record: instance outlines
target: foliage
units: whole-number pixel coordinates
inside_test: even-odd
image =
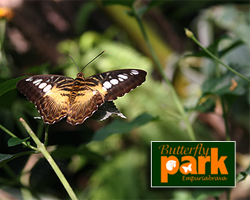
[[[20,97],[14,89],[16,84],[22,77],[6,80],[6,76],[1,76],[0,91],[1,105],[0,118],[1,138],[0,169],[0,183],[8,187],[20,187],[25,200],[27,194],[40,198],[43,193],[54,197],[77,199],[156,199],[205,199],[211,197],[218,198],[225,190],[229,196],[230,191],[225,189],[183,190],[176,189],[163,191],[149,189],[150,171],[150,141],[219,140],[212,129],[213,123],[208,126],[199,119],[199,115],[213,114],[218,115],[223,119],[226,134],[222,140],[235,140],[237,134],[233,128],[245,133],[249,131],[249,114],[250,98],[249,94],[250,66],[250,47],[246,37],[249,32],[249,26],[245,12],[239,10],[233,5],[218,5],[214,8],[208,8],[196,17],[197,27],[200,22],[204,22],[208,27],[216,29],[212,34],[216,39],[205,49],[192,34],[194,43],[201,45],[202,49],[194,52],[175,57],[175,61],[167,61],[173,65],[172,82],[166,75],[167,70],[162,65],[162,60],[158,49],[154,49],[154,41],[161,41],[165,49],[171,49],[159,38],[149,39],[147,24],[142,22],[142,18],[152,9],[163,9],[165,5],[171,5],[171,2],[154,1],[144,4],[138,1],[106,1],[102,0],[101,5],[103,10],[117,5],[125,11],[122,15],[129,15],[137,24],[145,41],[141,47],[135,46],[139,37],[129,38],[128,33],[120,28],[119,24],[106,27],[103,33],[87,29],[87,25],[92,13],[100,7],[96,2],[87,2],[79,11],[76,26],[76,31],[80,37],[63,40],[57,46],[58,51],[65,56],[60,58],[58,65],[52,70],[49,63],[44,64],[27,69],[26,73],[60,73],[74,78],[78,72],[73,62],[68,58],[69,53],[81,68],[104,49],[104,54],[83,70],[86,77],[100,72],[125,68],[139,68],[148,72],[145,83],[135,90],[115,101],[119,110],[127,116],[126,120],[112,118],[103,122],[95,122],[91,119],[76,127],[70,127],[63,121],[50,127],[43,124],[41,120],[33,120],[38,114],[32,105]],[[249,177],[249,167],[237,175],[237,182],[243,181]],[[6,57],[0,57],[1,65],[9,71]],[[231,17],[237,18],[239,22],[239,27],[235,29],[236,24],[231,24]],[[27,163],[35,157],[37,161],[29,169]],[[217,7],[222,12],[214,13]],[[2,33],[0,38],[2,42],[5,37]],[[143,48],[147,53],[138,52]],[[41,158],[38,153],[42,153],[45,158]],[[29,179],[24,175],[30,173]],[[0,48],[3,52],[3,41]],[[201,35],[198,28],[197,35]],[[193,44],[189,40],[190,48]],[[55,172],[59,178],[54,177]],[[22,164],[17,164],[20,159]],[[10,100],[9,96],[15,97]],[[244,166],[241,162],[237,164]]]

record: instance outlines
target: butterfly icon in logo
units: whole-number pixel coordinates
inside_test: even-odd
[[[186,166],[182,166],[182,168],[183,168],[185,173],[187,173],[189,170],[191,173],[192,169],[192,167],[191,169],[192,164],[189,164],[186,168]]]

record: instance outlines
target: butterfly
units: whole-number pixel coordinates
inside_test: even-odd
[[[107,104],[110,102],[122,96],[143,83],[146,79],[147,72],[139,69],[120,69],[97,74],[89,77],[85,79],[83,73],[80,71],[75,79],[69,77],[58,75],[37,75],[22,79],[17,84],[17,89],[26,96],[28,100],[34,103],[44,122],[50,124],[54,124],[67,116],[67,122],[72,125],[82,124],[85,120],[93,115],[100,107],[104,109],[109,117],[112,112],[106,110],[105,105],[122,117],[124,116],[115,108],[113,103]],[[108,117],[106,116],[101,118],[104,119]]]

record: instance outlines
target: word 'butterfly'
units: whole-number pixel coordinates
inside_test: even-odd
[[[67,117],[67,122],[73,125],[81,124],[88,118],[92,116],[100,107],[111,107],[119,116],[124,117],[115,107],[112,101],[120,97],[142,84],[145,80],[147,72],[139,69],[121,69],[98,74],[92,76],[85,79],[83,73],[80,71],[75,79],[69,77],[58,75],[37,75],[22,79],[17,84],[17,89],[27,97],[30,102],[34,103],[44,122],[49,124],[53,124],[59,121],[63,118]],[[104,117],[101,119],[105,119],[108,117]]]

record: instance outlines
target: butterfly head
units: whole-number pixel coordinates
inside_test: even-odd
[[[77,78],[81,78],[84,79],[84,74],[81,72],[80,71],[77,75]]]

